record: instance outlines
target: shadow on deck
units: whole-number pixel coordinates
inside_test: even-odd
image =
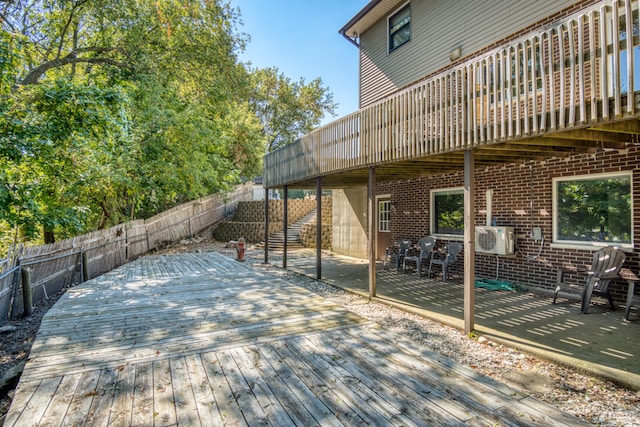
[[[552,296],[539,293],[507,291],[497,291],[475,288],[475,332],[492,340],[589,373],[640,391],[640,319],[637,311],[632,311],[629,323],[623,320],[623,306],[611,312],[606,301],[594,297],[588,314],[580,314],[580,305],[578,301],[559,298],[556,305],[552,305]],[[376,275],[377,293],[376,300],[463,330],[463,281],[455,277],[446,284],[438,279],[419,278],[413,273],[398,274],[394,269],[382,270],[382,264],[378,262]],[[322,260],[322,281],[351,292],[368,297],[368,261],[324,252]],[[316,278],[315,255],[303,251],[288,253],[288,270]]]

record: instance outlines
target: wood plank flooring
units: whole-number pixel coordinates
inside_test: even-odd
[[[393,334],[304,289],[255,270],[216,253],[147,256],[68,291],[45,316],[4,426],[62,425],[181,426],[258,425],[287,426],[396,425],[580,425],[580,420],[498,383],[421,346]]]

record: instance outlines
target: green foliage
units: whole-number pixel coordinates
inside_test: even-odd
[[[566,181],[560,181],[557,185],[558,239],[563,240],[630,243],[631,239],[631,186],[629,177],[612,178]]]
[[[314,190],[289,189],[291,190],[288,190],[288,198],[291,199],[303,199],[307,197],[315,197],[315,190]]]
[[[247,40],[235,31],[239,16],[226,0],[189,1],[159,0],[13,0],[0,6],[0,229],[4,243],[10,238],[31,239],[63,237],[119,223],[131,218],[148,217],[177,204],[229,188],[260,173],[267,142],[271,148],[291,141],[317,126],[323,114],[335,108],[330,96],[318,78],[309,84],[292,82],[272,69],[251,72],[236,58]]]
[[[127,156],[131,147],[126,112],[128,102],[126,94],[118,88],[105,88],[71,83],[65,78],[48,83],[20,88],[16,91],[12,100],[0,112],[0,145],[4,154],[0,159],[3,172],[0,176],[0,194],[3,199],[1,217],[6,223],[22,228],[22,237],[35,238],[38,228],[65,230],[61,234],[73,234],[85,230],[91,217],[91,207],[95,199],[108,188],[104,181],[111,178],[110,172],[117,168],[116,177],[124,173],[117,165],[122,156]]]
[[[463,194],[459,192],[457,193],[436,194],[435,199],[435,232],[445,234],[463,234],[464,228],[464,203]]]
[[[261,119],[267,141],[267,150],[272,151],[282,146],[293,142],[319,125],[326,113],[333,115],[337,105],[328,89],[322,86],[322,80],[317,78],[307,84],[301,78],[297,83],[280,73],[277,68],[253,69],[252,76],[252,83],[251,104],[257,116]]]

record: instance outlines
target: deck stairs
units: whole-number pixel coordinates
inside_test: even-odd
[[[314,207],[312,211],[292,224],[288,227],[287,244],[287,250],[296,249],[302,249],[303,247],[298,240],[303,225],[315,221],[317,211]],[[269,249],[276,251],[283,251],[284,245],[284,231],[280,231],[269,235]],[[259,249],[264,249],[264,241],[263,241],[255,246]]]

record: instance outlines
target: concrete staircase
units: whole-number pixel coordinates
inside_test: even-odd
[[[315,220],[317,210],[314,208],[312,211],[288,227],[287,244],[287,249],[302,249],[303,247],[298,241],[302,226],[305,224]],[[276,251],[283,251],[284,245],[284,231],[280,231],[269,236],[269,249]],[[260,249],[264,249],[264,241],[255,246]]]

